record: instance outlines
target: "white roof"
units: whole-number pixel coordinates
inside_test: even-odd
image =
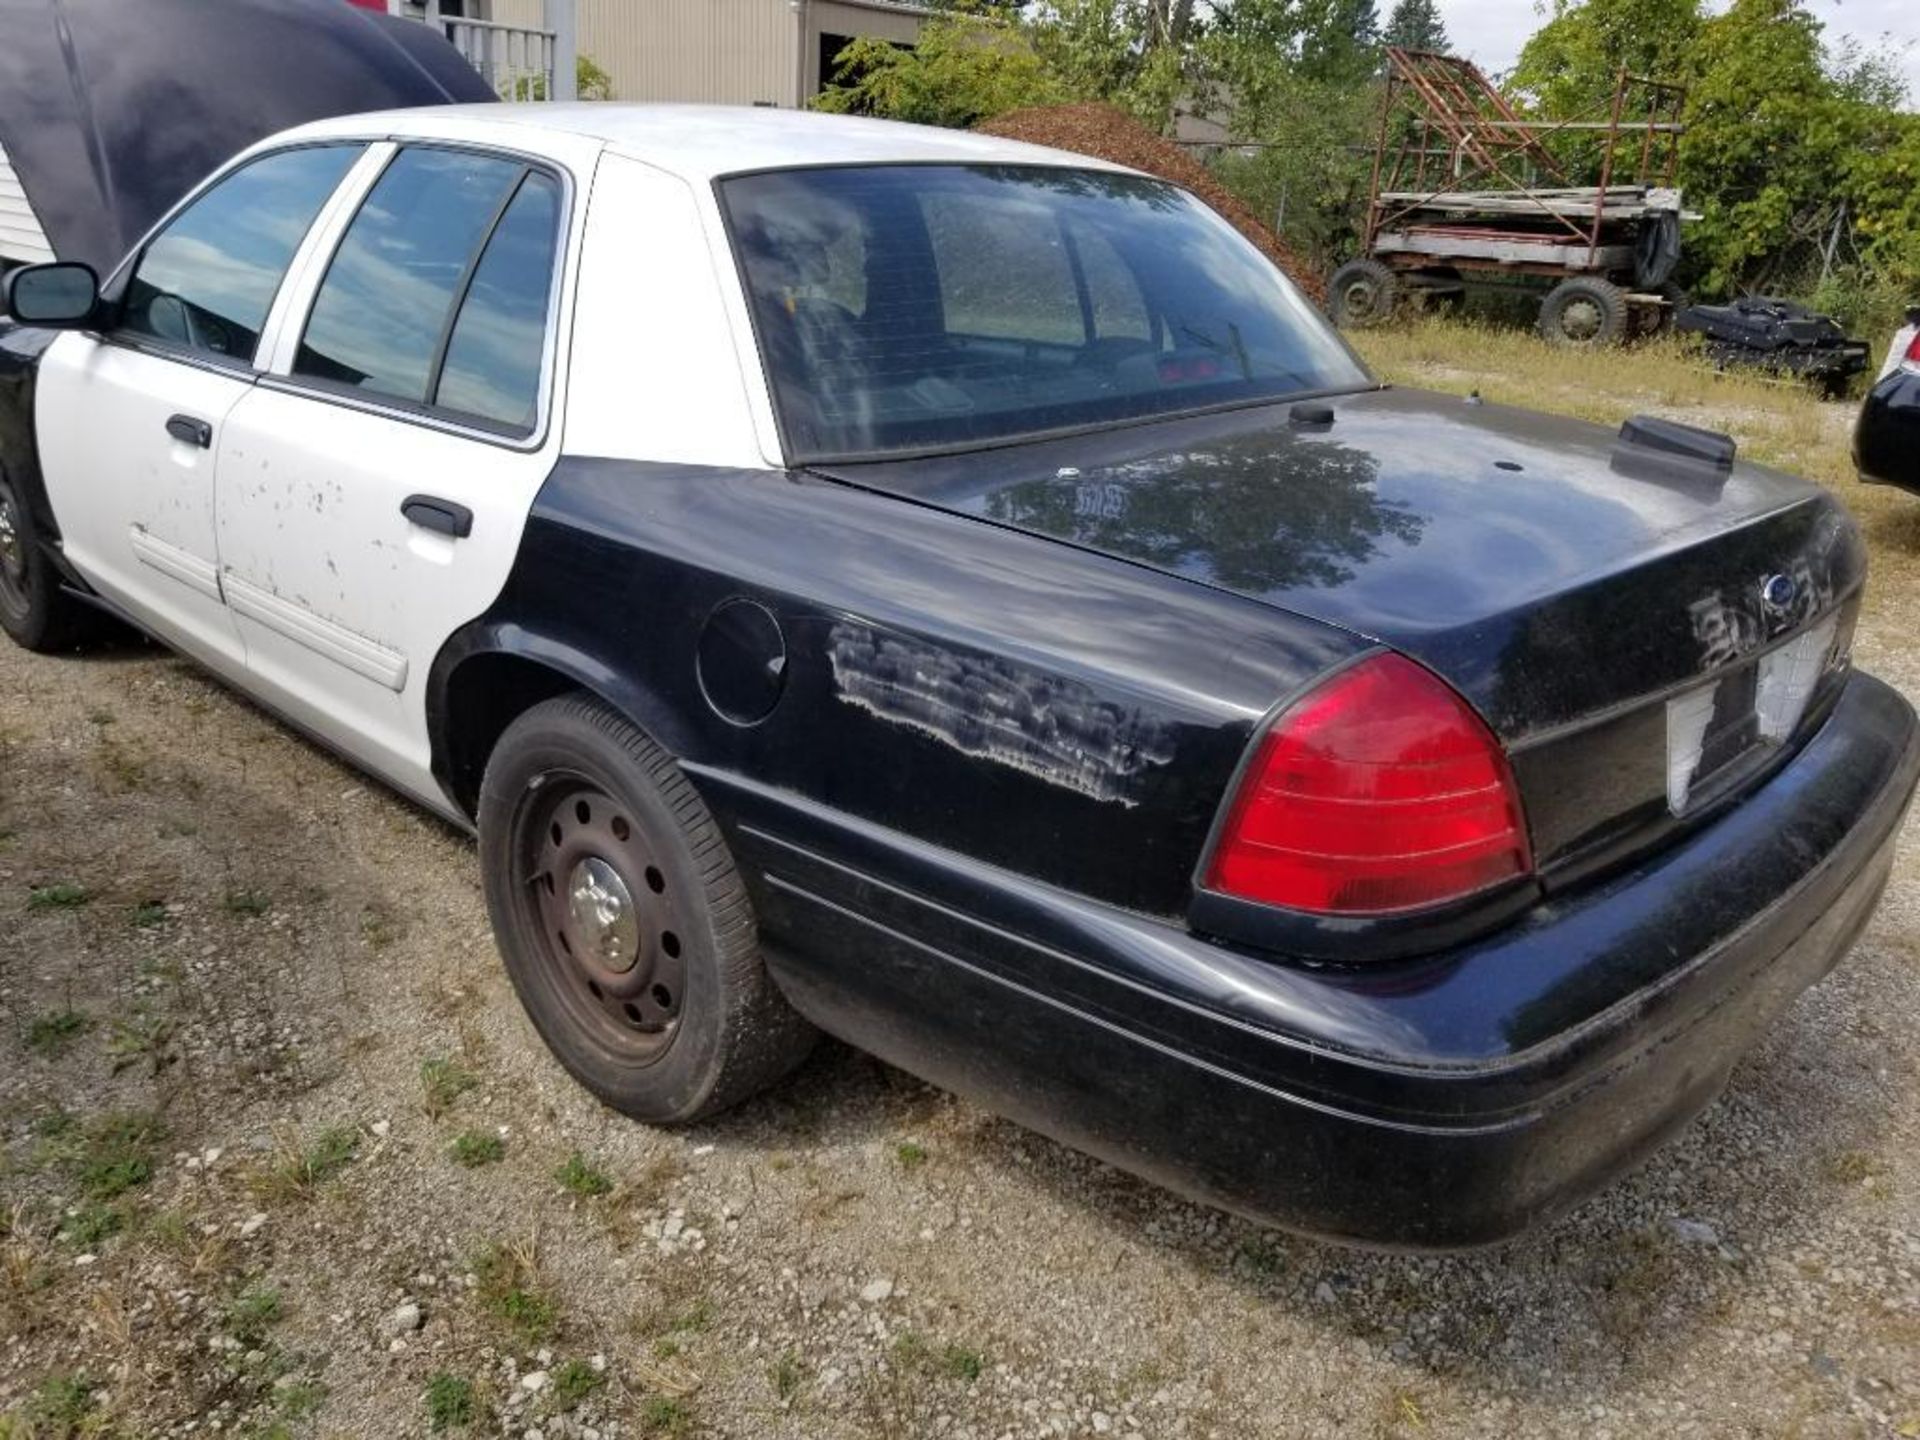
[[[569,148],[583,138],[695,182],[734,172],[825,164],[930,162],[1045,165],[1112,170],[1123,169],[1090,157],[964,131],[813,112],[742,106],[579,102],[441,106],[370,113],[320,121],[288,133],[304,137],[334,135],[413,137],[491,142],[541,152],[543,134]]]

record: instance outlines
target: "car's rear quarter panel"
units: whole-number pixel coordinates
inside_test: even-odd
[[[540,494],[511,580],[493,611],[455,639],[437,669],[441,687],[472,650],[516,649],[573,675],[631,713],[697,774],[733,775],[1097,899],[1154,914],[1182,913],[1205,837],[1256,724],[1270,708],[1366,642],[1263,605],[1034,537],[822,480],[776,472],[565,459]],[[715,609],[737,596],[760,602],[776,617],[785,640],[784,692],[759,724],[734,724],[707,703],[695,658]],[[709,796],[725,821],[723,794]]]

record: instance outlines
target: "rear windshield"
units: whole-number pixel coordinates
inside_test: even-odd
[[[1367,386],[1369,377],[1329,327],[1268,260],[1208,208],[1177,187],[1135,176],[1039,167],[902,165],[773,172],[726,179],[720,187],[791,460],[846,459],[989,444],[1049,431]]]

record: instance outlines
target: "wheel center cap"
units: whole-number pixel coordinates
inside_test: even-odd
[[[594,961],[609,970],[620,974],[632,969],[639,957],[639,924],[632,893],[615,868],[599,857],[589,856],[576,863],[569,881],[569,911],[578,937],[589,947]]]

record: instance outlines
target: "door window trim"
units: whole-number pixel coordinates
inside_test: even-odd
[[[112,328],[87,332],[97,342],[242,380],[253,380],[265,372],[266,359],[274,350],[274,327],[308,243],[331,215],[340,197],[380,143],[364,136],[322,137],[246,152],[230,161],[173,205],[154,223],[100,285],[115,315]],[[126,290],[153,243],[185,212],[225,182],[254,165],[286,153],[323,148],[359,148],[362,152],[347,169],[322,205],[291,256],[266,313],[252,353],[244,359],[177,344],[149,334],[135,334],[122,329],[120,312]]]
[[[268,366],[257,374],[255,383],[262,388],[351,409],[516,450],[538,451],[549,437],[559,364],[558,343],[567,275],[573,257],[576,184],[570,170],[550,157],[507,147],[421,137],[391,136],[391,147],[352,205],[332,218],[330,230],[315,243],[324,250],[324,264],[312,264],[280,317]],[[530,174],[539,173],[554,182],[559,192],[554,251],[533,425],[529,428],[499,425],[458,410],[376,394],[293,371],[294,360],[322,288],[352,224],[380,179],[399,156],[410,149],[472,154],[517,163],[524,171],[498,207],[483,238],[469,258],[436,345],[436,376],[476,272],[502,217]]]

